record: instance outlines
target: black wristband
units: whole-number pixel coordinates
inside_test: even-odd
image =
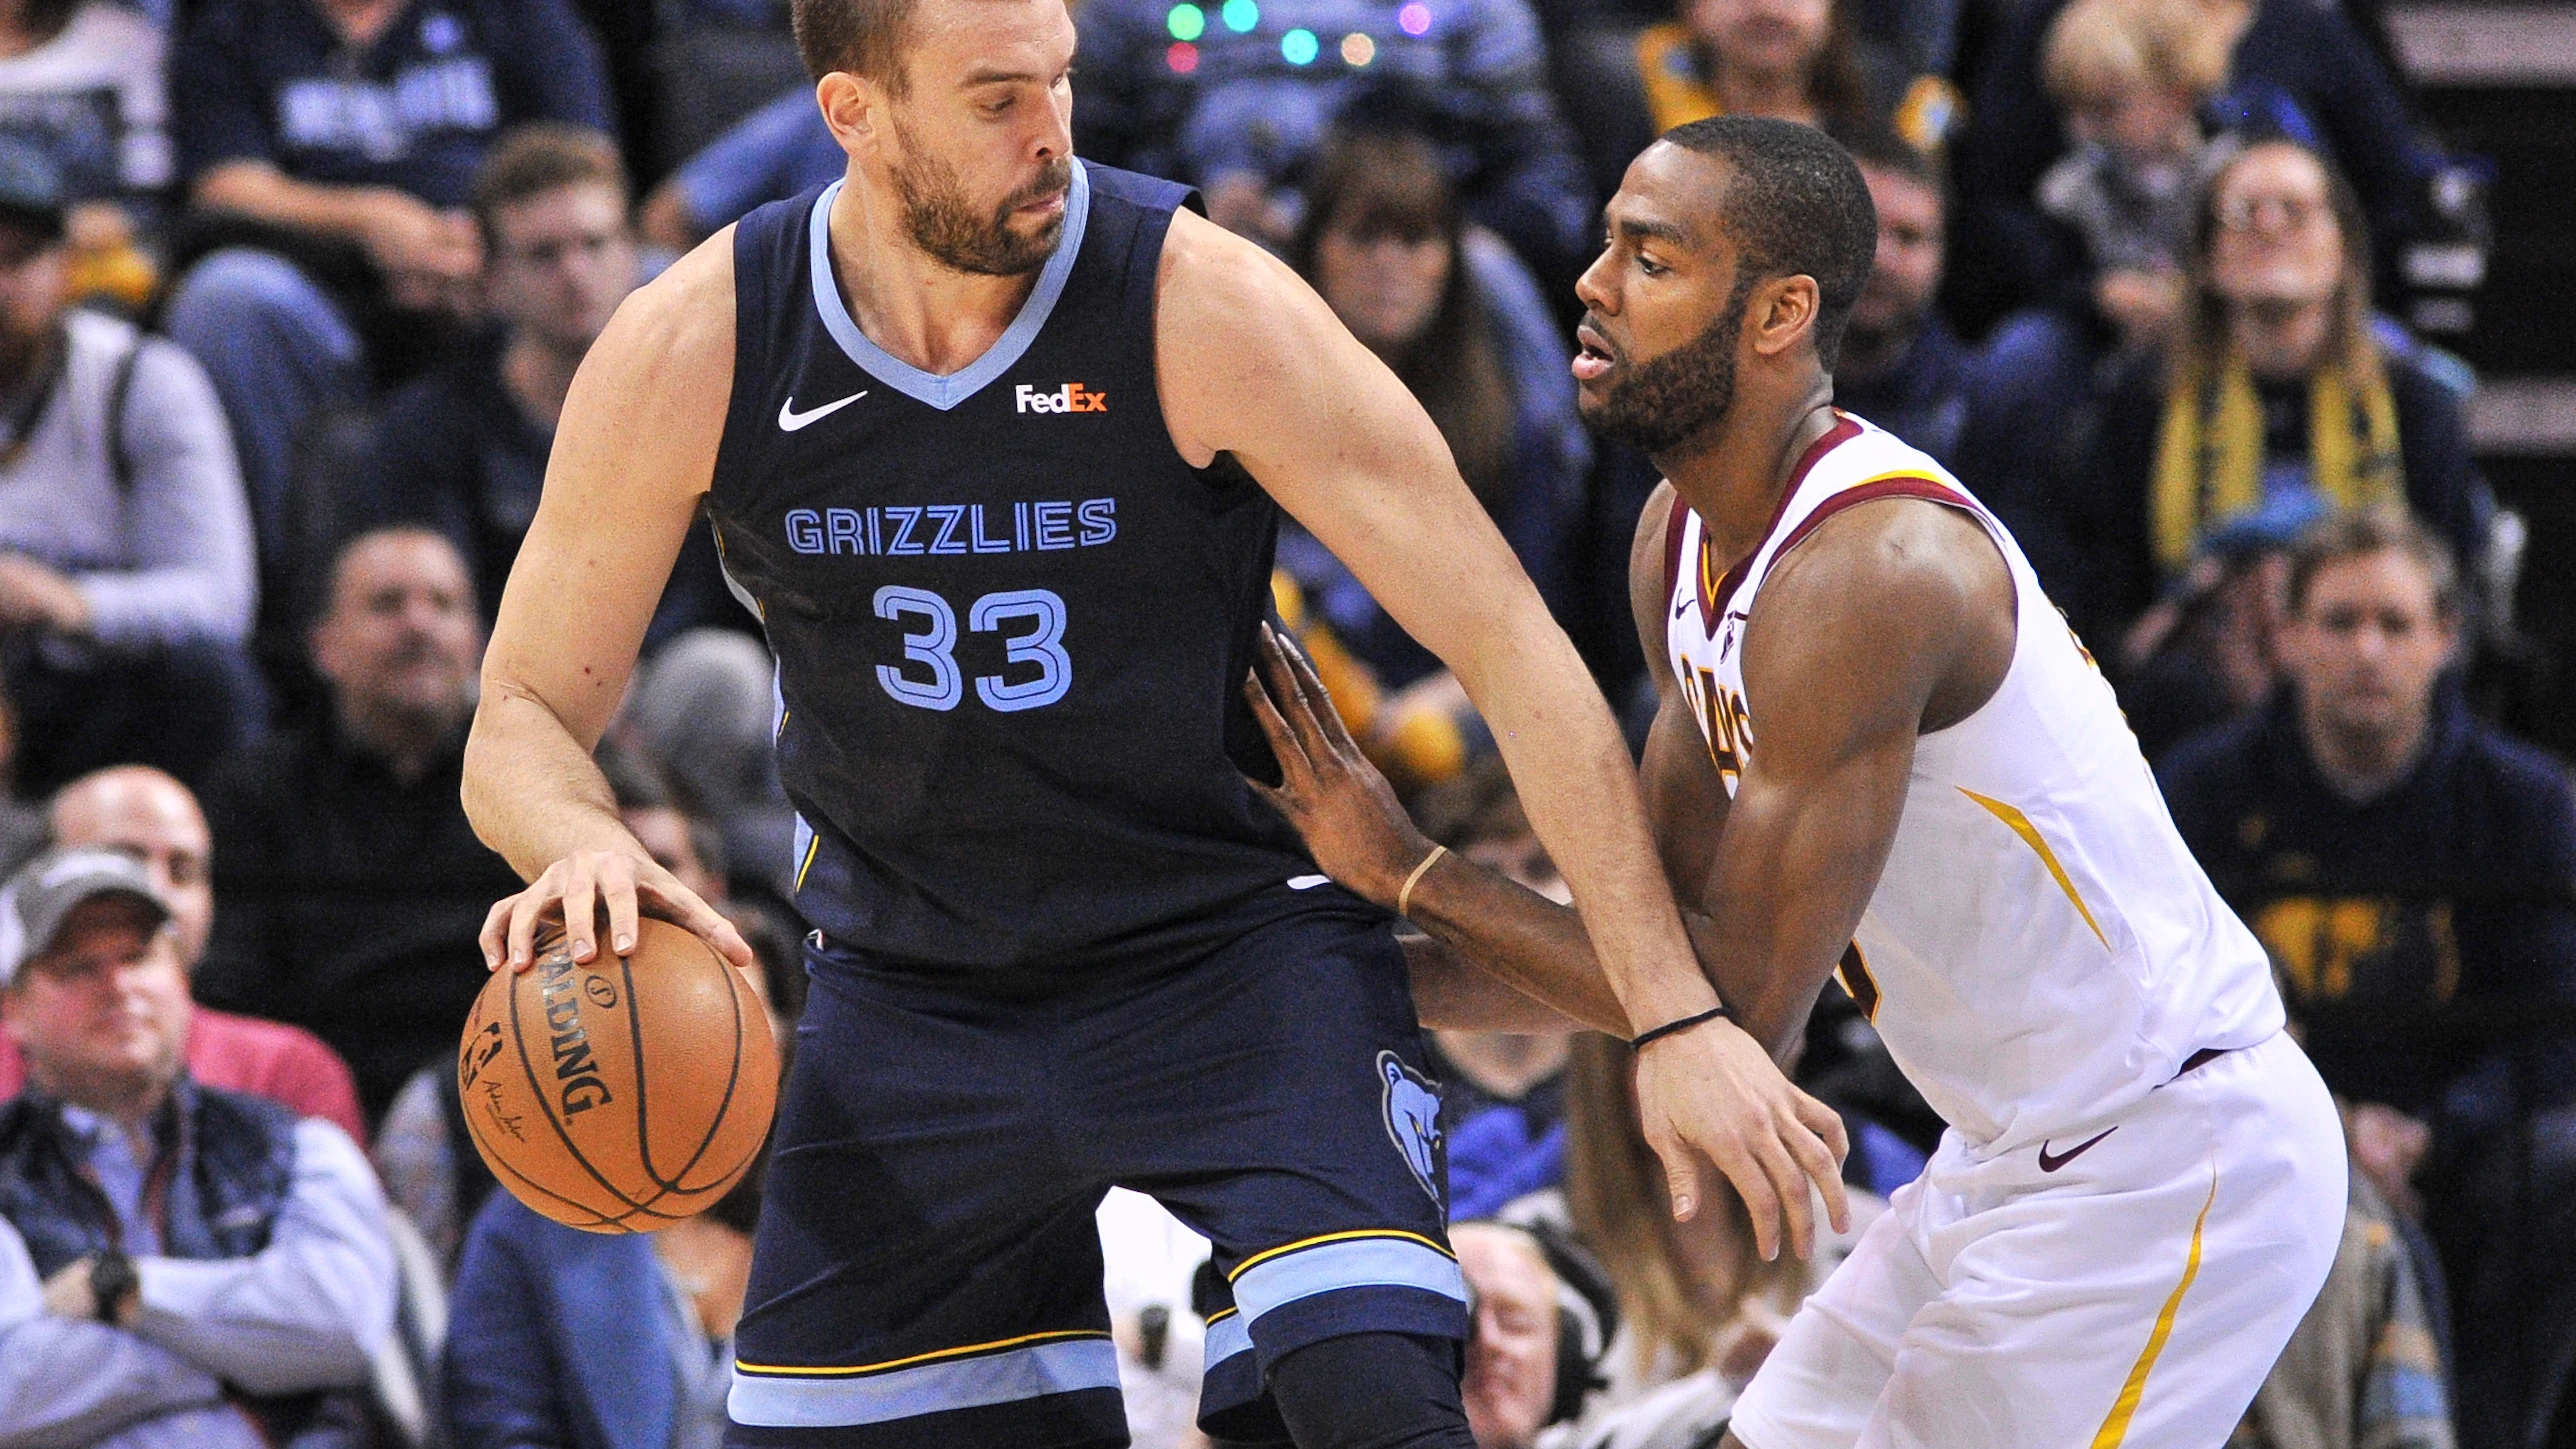
[[[91,1264],[90,1285],[93,1291],[97,1322],[113,1326],[117,1325],[124,1300],[137,1287],[138,1275],[131,1257],[118,1249],[108,1248],[96,1255]]]
[[[1704,1012],[1667,1023],[1642,1033],[1629,1043],[1633,1051],[1640,1051],[1647,1045],[1657,1040],[1683,1031],[1714,1019],[1731,1019],[1731,1013],[1727,1007],[1721,1004]]]

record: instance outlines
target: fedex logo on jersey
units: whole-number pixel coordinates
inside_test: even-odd
[[[1077,382],[1069,382],[1052,391],[1044,391],[1027,384],[1019,384],[1014,391],[1018,413],[1105,413],[1107,409],[1107,394]]]

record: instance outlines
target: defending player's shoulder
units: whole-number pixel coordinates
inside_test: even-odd
[[[1658,481],[1642,511],[1634,534],[1629,561],[1629,589],[1633,619],[1648,666],[1660,691],[1671,674],[1666,657],[1665,625],[1670,594],[1674,584],[1670,564],[1674,542],[1669,533],[1675,525],[1676,490],[1669,481]]]
[[[1810,688],[1821,674],[1912,712],[1926,732],[1973,714],[1999,687],[2012,662],[2017,629],[2017,589],[2003,554],[1983,525],[1959,507],[1897,495],[1838,510],[1774,565],[1751,614],[1744,649],[1748,694],[1763,695],[1768,677],[1798,678]]]

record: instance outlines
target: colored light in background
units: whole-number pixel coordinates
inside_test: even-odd
[[[1239,34],[1251,32],[1259,23],[1260,9],[1255,0],[1225,0],[1220,12],[1222,22],[1228,30]]]
[[[1340,43],[1340,54],[1345,63],[1353,67],[1365,67],[1375,58],[1376,46],[1372,38],[1364,33],[1355,32],[1346,35]]]
[[[1183,3],[1173,6],[1167,15],[1167,28],[1173,39],[1183,42],[1194,42],[1202,36],[1206,29],[1207,19],[1205,12],[1197,4]]]
[[[1312,63],[1320,52],[1320,45],[1316,36],[1308,29],[1297,28],[1284,33],[1281,43],[1282,56],[1292,65],[1303,66]]]
[[[1200,62],[1199,48],[1187,42],[1174,42],[1166,50],[1166,63],[1170,70],[1177,74],[1186,75],[1194,73]]]
[[[1424,35],[1430,29],[1432,17],[1428,6],[1415,0],[1415,3],[1407,3],[1399,9],[1397,19],[1399,28],[1407,35],[1418,37]]]

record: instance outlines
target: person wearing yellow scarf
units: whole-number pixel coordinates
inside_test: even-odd
[[[1880,120],[1917,151],[1938,152],[1961,120],[1964,105],[1956,88],[1940,75],[1915,75],[1882,114],[1851,58],[1837,55],[1829,9],[1815,54],[1807,60],[1807,75],[1793,78],[1797,94],[1793,105],[1764,104],[1758,97],[1738,96],[1739,109],[1834,128],[1858,127]],[[1636,67],[1654,134],[1730,111],[1709,59],[1716,43],[1682,19],[1647,27],[1636,40]]]
[[[2231,349],[2214,366],[2198,358],[2183,365],[2167,397],[2152,479],[2150,505],[2156,561],[2168,573],[2181,567],[2212,528],[2265,505],[2265,430],[2262,406],[2250,368],[2241,354]],[[2342,362],[2328,361],[2307,378],[2307,475],[2315,491],[2339,510],[2406,499],[2395,403],[2385,373],[2376,367],[2357,379]]]

